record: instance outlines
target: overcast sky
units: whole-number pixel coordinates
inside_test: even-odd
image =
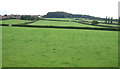
[[[44,15],[48,13],[46,12],[62,11],[69,12],[67,13],[79,14],[83,14],[95,16],[99,17],[103,17],[105,18],[107,16],[115,18],[118,18],[118,4],[119,0],[1,0],[0,3],[0,15],[9,14],[25,14],[30,15],[28,14],[33,15]]]

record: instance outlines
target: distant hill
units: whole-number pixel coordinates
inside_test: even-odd
[[[73,14],[65,12],[49,12],[43,17],[48,18],[84,18],[92,20],[105,20],[105,18],[102,18],[88,15],[77,14]],[[114,19],[114,21],[117,21],[117,19]]]

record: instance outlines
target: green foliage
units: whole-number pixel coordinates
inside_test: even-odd
[[[93,20],[92,23],[94,25],[98,24],[100,23],[96,20]]]
[[[51,12],[47,13],[48,14],[44,17],[53,18],[68,18],[72,16],[70,13],[62,12]]]
[[[23,20],[37,20],[40,19],[36,16],[26,15],[22,15],[21,18]]]

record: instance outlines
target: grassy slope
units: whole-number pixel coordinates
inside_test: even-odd
[[[2,20],[2,24],[17,24],[27,22],[32,22],[28,20],[23,20],[15,19],[11,19],[9,20]]]
[[[56,66],[61,67],[59,66],[66,67],[102,67],[100,66],[107,67],[114,67],[118,65],[118,53],[117,55],[118,51],[118,39],[118,32],[108,31],[96,31],[84,30],[60,29],[47,29],[33,28],[29,28],[11,27],[3,27],[3,67],[12,67],[10,66],[17,67],[44,67],[48,66],[48,67],[52,66]]]
[[[78,23],[72,22],[68,22],[56,21],[48,21],[44,20],[40,20],[34,23],[28,24],[31,25],[41,25],[54,26],[70,26],[83,27],[90,27],[103,28],[103,27],[96,26],[86,25]]]

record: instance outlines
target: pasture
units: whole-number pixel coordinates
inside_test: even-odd
[[[25,20],[15,19],[11,19],[9,20],[2,20],[2,24],[18,24],[28,22],[32,22],[29,20]]]
[[[100,28],[104,28],[99,26],[86,25],[79,23],[73,22],[69,22],[57,21],[49,21],[43,20],[39,20],[39,21],[29,24],[30,25],[34,25],[47,26],[67,26],[80,27],[87,27]]]
[[[19,27],[5,26],[7,27],[2,26],[2,59],[3,57],[2,61],[3,67],[117,67],[118,65],[118,33],[117,31],[113,31],[95,30],[91,30],[71,29],[62,29],[42,28],[35,28]],[[100,26],[94,26],[88,25],[72,22],[52,21],[40,20],[38,21],[30,24],[28,25],[56,26],[66,26],[85,27],[94,27],[98,28]],[[30,22],[27,20],[17,20],[14,19],[10,20],[2,20],[3,24],[17,24],[26,22]],[[54,21],[54,18],[50,18],[48,19],[53,19]]]
[[[51,29],[33,28],[29,28],[11,27],[3,27],[2,37],[3,37],[3,60],[3,67],[117,67],[118,65],[118,32],[110,31],[100,31],[88,30],[62,29]]]
[[[47,20],[65,20],[66,22],[63,21],[46,21],[44,20],[44,21],[41,20],[35,23],[30,25],[35,25],[36,24],[36,25],[52,25],[52,26],[56,26],[57,24],[58,26],[93,27],[93,28],[108,28],[108,27],[104,27],[104,26],[112,26],[112,27],[118,27],[119,25],[118,26],[116,21],[113,21],[113,24],[105,23],[105,21],[102,21],[102,20],[97,20],[99,23],[98,25],[101,25],[101,26],[94,26],[94,25],[92,25],[92,22],[93,20],[85,19],[85,18],[77,18],[77,20],[75,18],[42,18],[42,19],[47,19]],[[72,22],[72,21],[76,21],[81,23],[76,24],[76,22]],[[84,22],[85,24],[80,24]],[[91,25],[86,25],[86,24],[91,24]],[[85,21],[85,22],[84,21]]]

